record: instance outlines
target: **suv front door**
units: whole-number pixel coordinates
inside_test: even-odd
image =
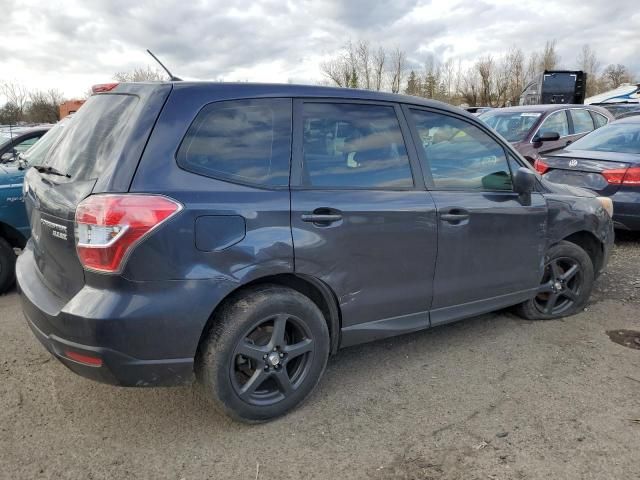
[[[405,108],[417,146],[426,182],[436,205],[438,217],[438,251],[433,288],[433,300],[431,308],[431,326],[464,317],[489,311],[526,300],[537,290],[543,271],[543,261],[547,223],[547,206],[543,196],[535,191],[531,196],[531,204],[524,204],[512,187],[510,162],[516,167],[521,166],[511,153],[485,130],[463,118],[429,109]]]
[[[291,195],[291,220],[296,273],[319,279],[331,288],[337,297],[342,313],[342,345],[358,343],[395,333],[399,334],[427,327],[436,254],[436,214],[434,202],[425,188],[419,169],[406,124],[397,105],[383,103],[299,100],[294,103],[294,138]]]

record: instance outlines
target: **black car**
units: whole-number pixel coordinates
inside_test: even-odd
[[[43,136],[51,127],[50,124],[45,126],[29,127],[4,127],[0,129],[0,163],[3,163],[17,160],[19,154],[25,152]]]
[[[598,195],[610,197],[613,203],[613,220],[617,228],[631,230],[640,230],[640,116],[631,116],[617,120],[585,136],[564,149],[538,159],[534,167],[549,181],[587,188],[595,191]]]
[[[343,347],[436,326],[512,305],[527,319],[551,319],[580,312],[588,300],[595,277],[607,263],[613,240],[610,200],[581,189],[553,184],[541,178],[511,146],[476,117],[439,102],[380,92],[292,85],[169,82],[100,86],[71,121],[44,159],[26,172],[23,192],[33,234],[17,263],[17,278],[27,323],[46,348],[75,373],[100,381],[127,386],[175,385],[197,378],[216,406],[239,420],[260,421],[280,416],[306,399],[321,377],[330,355]]]

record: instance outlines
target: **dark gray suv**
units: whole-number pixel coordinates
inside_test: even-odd
[[[595,277],[606,264],[613,240],[610,202],[584,190],[548,183],[534,172],[509,143],[471,115],[443,104],[393,94],[306,86],[174,82],[101,85],[72,120],[44,160],[26,173],[24,192],[33,236],[16,264],[24,313],[33,332],[49,351],[74,372],[99,381],[128,386],[175,385],[197,379],[217,406],[238,420],[260,421],[279,416],[303,401],[318,383],[330,355],[342,347],[415,331],[512,305],[528,319],[550,319],[575,313],[585,306]]]

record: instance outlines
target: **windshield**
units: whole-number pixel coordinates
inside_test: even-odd
[[[489,111],[479,115],[479,118],[510,142],[520,142],[524,140],[531,129],[541,115],[539,112],[509,112]]]
[[[570,146],[566,147],[568,151],[579,150],[613,152],[640,154],[640,123],[615,123],[604,126],[573,142]]]
[[[41,164],[46,154],[57,139],[59,138],[64,126],[68,122],[64,118],[53,127],[38,141],[21,155],[21,157],[33,165]]]

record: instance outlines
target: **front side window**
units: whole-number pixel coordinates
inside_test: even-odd
[[[575,109],[571,110],[571,114],[574,128],[574,134],[579,134],[589,132],[594,130],[594,125],[593,120],[588,110],[582,109]]]
[[[32,146],[38,141],[40,137],[38,135],[37,137],[33,137],[25,140],[17,144],[14,148],[17,153],[22,153],[29,149]]]
[[[541,115],[539,112],[501,112],[500,109],[489,111],[480,115],[479,118],[492,128],[502,135],[508,142],[520,142],[524,140]]]
[[[561,110],[553,113],[546,119],[544,121],[538,132],[538,135],[541,135],[545,133],[558,133],[562,137],[569,135],[569,129],[568,122],[565,110]]]
[[[394,107],[375,105],[339,103],[305,103],[303,107],[303,184],[314,187],[394,189],[399,188],[411,188],[414,184],[407,151]]]
[[[480,129],[472,124],[460,119],[437,113],[411,109],[411,113],[423,148],[426,161],[425,170],[430,171],[435,189],[474,190],[472,191],[512,190],[511,175],[503,147]]]
[[[251,100],[227,101],[210,104],[202,109],[188,130],[177,153],[177,162],[183,169],[202,175],[234,181],[267,186],[287,186],[289,182],[289,168],[291,153],[291,99],[253,99]]]

